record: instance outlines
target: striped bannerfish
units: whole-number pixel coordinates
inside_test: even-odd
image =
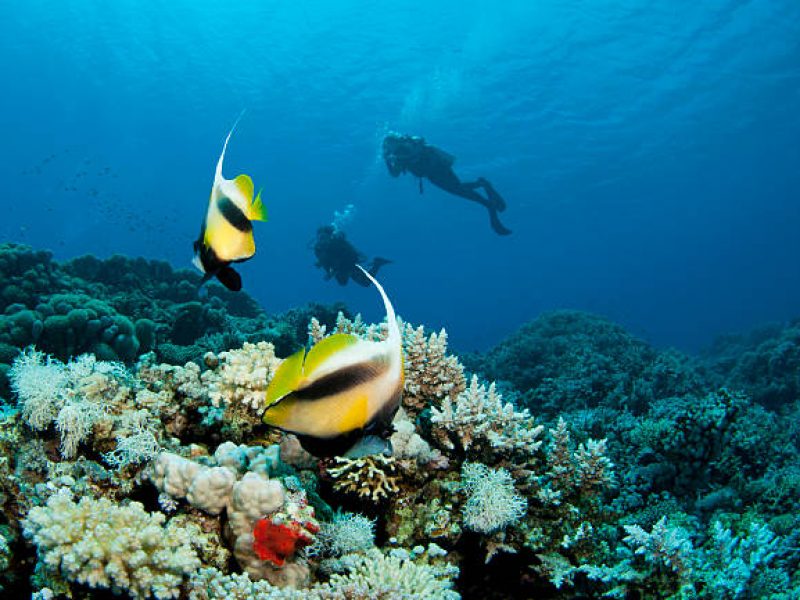
[[[242,173],[232,180],[225,179],[222,174],[222,167],[228,143],[239,119],[237,119],[226,138],[217,165],[207,212],[201,227],[199,238],[194,242],[195,255],[192,263],[204,274],[202,284],[215,276],[224,286],[233,291],[239,291],[242,286],[241,277],[229,264],[244,261],[255,255],[255,245],[251,221],[265,221],[267,217],[260,193],[254,198],[254,187],[251,177]]]
[[[352,457],[390,450],[391,422],[399,406],[404,382],[403,358],[401,336],[393,308],[381,285],[365,270],[359,266],[364,275],[376,286],[383,300],[387,316],[388,337],[380,342],[368,341],[349,334],[335,334],[321,340],[307,352],[303,349],[283,361],[276,371],[266,391],[267,408],[263,416],[264,423],[296,434],[305,449],[316,456],[346,455]]]

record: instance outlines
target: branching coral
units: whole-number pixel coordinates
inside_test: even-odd
[[[400,598],[408,597],[435,600],[458,600],[459,594],[452,589],[452,580],[458,573],[458,569],[450,565],[435,566],[424,561],[414,561],[408,553],[400,552],[385,554],[376,549],[363,554],[351,555],[346,563],[348,571],[346,575],[334,574],[331,578],[331,585],[334,589],[352,584],[356,584],[368,590],[385,593],[390,589]]]
[[[613,464],[606,455],[606,440],[587,440],[586,444],[579,444],[577,450],[573,450],[573,446],[567,425],[563,419],[559,419],[555,428],[550,429],[551,440],[547,447],[544,472],[531,478],[531,482],[537,490],[537,498],[541,503],[556,505],[575,502],[588,503],[611,482],[613,475],[612,470]]]
[[[404,390],[403,403],[411,416],[430,405],[437,406],[447,400],[453,401],[467,386],[463,368],[456,357],[447,354],[447,333],[443,328],[438,334],[433,333],[426,338],[424,328],[420,326],[416,328],[406,322],[403,328],[404,365],[406,378]]]
[[[440,409],[433,407],[431,411],[431,421],[434,425],[433,434],[442,446],[450,449],[454,448],[456,441],[464,451],[486,450],[481,446],[486,446],[494,453],[507,453],[517,451],[529,455],[535,453],[542,443],[538,438],[544,428],[540,425],[536,425],[527,410],[517,411],[511,403],[502,403],[502,396],[497,392],[494,383],[487,388],[478,381],[477,376],[473,376],[469,388],[460,393],[453,402],[448,396],[443,401]]]
[[[189,537],[183,529],[163,526],[165,519],[161,513],[146,513],[141,504],[134,502],[127,505],[117,505],[106,499],[97,500],[85,497],[75,504],[68,493],[62,492],[52,496],[45,507],[33,507],[24,523],[24,534],[36,544],[40,563],[46,568],[57,571],[67,579],[95,587],[127,591],[133,598],[178,598],[183,577],[192,573],[200,566]]]
[[[360,458],[352,459],[336,456],[334,460],[338,466],[328,468],[328,473],[333,479],[334,489],[377,501],[388,497],[399,490],[398,482],[399,478],[397,461],[393,458],[382,455],[373,455]]]
[[[413,599],[448,600],[458,600],[461,596],[453,589],[453,581],[458,574],[458,568],[437,560],[443,552],[432,544],[427,551],[422,547],[420,552],[396,550],[386,555],[375,548],[363,554],[351,554],[344,557],[341,562],[343,572],[332,575],[329,583],[315,585],[302,591],[288,588],[277,588],[264,581],[252,581],[245,575],[225,575],[214,569],[202,569],[191,578],[189,600],[409,600]]]
[[[637,525],[629,525],[624,527],[628,535],[624,539],[625,543],[632,547],[637,555],[642,555],[648,562],[666,567],[675,573],[683,580],[688,580],[694,568],[694,560],[693,547],[687,531],[680,527],[670,527],[666,521],[666,517],[662,517],[649,532]]]

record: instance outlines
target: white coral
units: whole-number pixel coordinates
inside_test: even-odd
[[[257,520],[269,518],[276,522],[300,524],[308,529],[309,538],[317,528],[313,509],[308,504],[303,492],[289,493],[279,479],[270,479],[267,474],[272,459],[278,460],[273,450],[223,443],[214,454],[218,466],[206,466],[170,453],[161,453],[154,463],[150,477],[159,491],[176,499],[185,498],[193,506],[215,515],[227,510],[228,529],[233,541],[234,555],[241,566],[253,580],[268,579],[273,585],[301,587],[307,583],[310,570],[303,561],[296,559],[277,568],[262,559],[255,553],[253,532]],[[240,473],[246,469],[250,469],[240,478]]]
[[[487,388],[479,382],[477,376],[473,375],[470,386],[453,401],[449,397],[445,398],[440,409],[433,407],[431,411],[431,421],[434,425],[433,434],[445,447],[453,448],[454,444],[450,434],[454,434],[463,449],[468,451],[472,445],[480,441],[487,441],[492,448],[509,451],[520,451],[532,455],[543,443],[537,439],[543,431],[543,425],[534,425],[534,420],[526,409],[517,412],[512,404],[503,402],[493,383]]]
[[[410,410],[420,410],[429,405],[435,406],[447,399],[452,400],[465,389],[466,383],[463,368],[456,357],[447,354],[447,334],[444,329],[427,337],[422,326],[415,328],[406,322],[402,328],[404,355],[405,381],[403,403]]]
[[[208,394],[215,408],[232,404],[243,404],[260,415],[266,407],[266,390],[268,382],[279,362],[274,353],[274,346],[267,342],[258,342],[257,344],[245,343],[241,349],[223,352],[218,355],[221,366],[216,370],[210,370],[202,375],[202,381],[209,386]]]
[[[99,405],[83,400],[79,400],[64,404],[55,419],[57,429],[61,436],[61,453],[64,458],[74,458],[77,452],[78,445],[88,438],[94,424],[103,413]]]
[[[442,457],[440,452],[431,448],[427,441],[417,433],[414,423],[410,421],[404,409],[400,407],[393,421],[395,432],[391,435],[392,456],[400,460],[407,459],[414,460],[421,465],[427,464],[433,461],[439,461]]]
[[[467,493],[467,500],[464,506],[464,521],[467,527],[481,533],[491,533],[505,528],[521,519],[527,512],[527,500],[516,493],[513,479],[506,469],[492,469],[480,463],[465,463],[462,468],[462,489]]]
[[[408,553],[397,553],[386,555],[379,550],[374,549],[365,554],[349,555],[344,562],[349,572],[345,575],[333,574],[330,581],[332,589],[345,588],[349,585],[356,585],[377,597],[382,597],[380,593],[389,593],[391,598],[424,598],[428,600],[458,600],[461,596],[452,589],[453,581],[459,570],[452,566],[436,566],[412,560]]]
[[[22,417],[33,429],[40,430],[46,429],[56,417],[65,400],[65,392],[68,382],[68,377],[63,364],[30,346],[15,359],[9,374],[12,389],[16,394],[22,406]]]
[[[165,516],[160,513],[146,513],[140,503],[133,502],[123,507],[103,498],[98,500],[86,497],[76,504],[68,492],[60,492],[49,499],[46,506],[32,508],[24,524],[24,534],[36,544],[40,562],[48,568],[58,570],[67,579],[93,587],[110,588],[114,591],[125,590],[134,598],[151,598],[165,599],[178,597],[184,577],[200,568],[200,561],[192,548],[189,535],[181,528],[164,526]]]

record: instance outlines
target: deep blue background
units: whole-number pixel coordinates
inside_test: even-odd
[[[53,249],[59,258],[88,253],[146,255],[188,267],[224,135],[240,110],[248,110],[229,148],[225,174],[249,173],[264,190],[271,221],[256,227],[258,254],[242,268],[246,288],[271,312],[309,301],[344,300],[373,320],[382,313],[375,291],[324,282],[307,245],[314,231],[348,203],[357,205],[347,233],[364,252],[395,259],[381,275],[399,313],[409,320],[447,328],[456,347],[485,348],[546,308],[577,307],[607,315],[657,344],[696,349],[718,333],[800,314],[800,4],[796,0],[635,2],[547,1],[378,3],[369,1],[311,2],[135,2],[131,0],[0,3],[0,47],[3,208],[0,237]],[[510,205],[503,218],[515,234],[505,239],[491,233],[484,210],[429,187],[421,197],[412,178],[390,179],[378,155],[381,137],[389,129],[419,134],[458,156],[457,171],[466,178],[481,175],[491,179]]]

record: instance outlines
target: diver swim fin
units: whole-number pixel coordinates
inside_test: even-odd
[[[509,235],[513,232],[504,226],[500,221],[498,216],[497,211],[494,207],[488,208],[490,217],[490,221],[492,229],[499,235]]]
[[[230,291],[240,291],[242,287],[242,282],[240,274],[230,267],[226,265],[216,272],[217,279]]]

